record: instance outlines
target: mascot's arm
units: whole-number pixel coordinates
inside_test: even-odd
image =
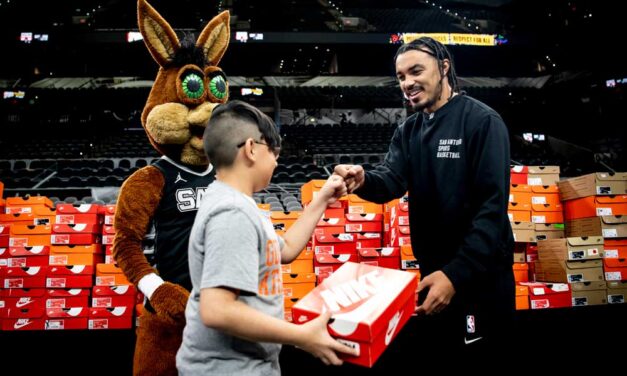
[[[179,322],[184,319],[184,311],[189,293],[182,287],[162,280],[156,273],[155,269],[149,264],[143,252],[142,241],[161,200],[165,180],[160,170],[152,166],[147,166],[135,172],[124,182],[118,198],[114,223],[116,231],[112,251],[114,259],[131,283],[135,284],[150,301],[157,314],[167,319]]]
[[[147,166],[133,173],[124,183],[121,188],[117,203],[114,225],[116,232],[112,249],[114,259],[131,283],[138,285],[140,280],[149,274],[156,273],[155,269],[149,264],[143,252],[142,243],[151,220],[161,201],[164,184],[164,178],[160,170],[152,166]]]

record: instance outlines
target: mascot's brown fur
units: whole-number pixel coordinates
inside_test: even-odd
[[[228,86],[218,65],[228,45],[230,33],[228,12],[224,12],[214,18],[203,30],[194,45],[181,44],[169,24],[144,0],[138,0],[138,19],[140,31],[153,58],[160,66],[157,76],[142,114],[142,122],[151,143],[162,154],[184,166],[200,168],[209,164],[203,152],[202,134],[214,107],[228,99]],[[142,250],[142,241],[163,199],[163,191],[167,184],[160,169],[153,166],[147,166],[137,171],[124,182],[119,195],[115,220],[116,234],[113,247],[114,258],[130,281],[137,285],[142,278],[157,272],[148,262]],[[184,312],[189,292],[181,286],[166,280],[155,289],[149,301],[152,311],[145,309],[138,325],[134,364],[134,375],[176,375],[175,356],[180,345],[185,321]],[[180,228],[181,232],[189,232],[192,228]]]

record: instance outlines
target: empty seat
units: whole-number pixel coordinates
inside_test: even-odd
[[[147,161],[144,159],[137,159],[135,163],[135,167],[139,167],[139,168],[143,167],[147,165]]]
[[[75,197],[73,196],[69,196],[62,200],[66,203],[70,204],[74,204],[74,203],[79,200]]]

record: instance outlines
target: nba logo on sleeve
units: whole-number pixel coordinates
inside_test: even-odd
[[[466,318],[466,329],[467,333],[475,333],[475,319],[474,315],[467,315]]]

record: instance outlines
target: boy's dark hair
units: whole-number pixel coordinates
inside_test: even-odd
[[[442,77],[444,76],[443,65],[443,60],[445,59],[449,60],[449,69],[446,75],[453,92],[459,92],[459,87],[457,77],[455,72],[453,58],[448,49],[441,42],[429,37],[421,37],[408,43],[404,44],[398,49],[394,58],[394,62],[396,62],[398,56],[408,51],[413,50],[421,51],[432,56],[437,60],[440,73]]]
[[[204,150],[210,162],[215,168],[228,167],[232,165],[239,150],[239,146],[249,138],[253,138],[256,141],[264,141],[273,152],[281,147],[281,138],[277,128],[272,119],[255,107],[242,101],[235,100],[217,106],[214,110],[204,132],[203,139]]]

